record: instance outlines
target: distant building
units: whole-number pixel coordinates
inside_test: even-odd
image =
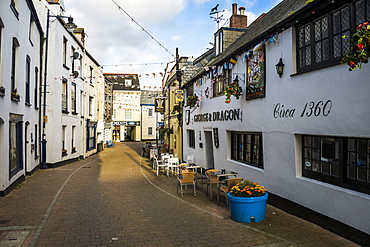
[[[105,73],[104,72],[105,81],[112,84],[113,92],[113,110],[112,121],[114,128],[112,135],[113,135],[113,141],[117,142],[124,141],[140,141],[141,137],[141,111],[140,102],[141,94],[138,74]]]

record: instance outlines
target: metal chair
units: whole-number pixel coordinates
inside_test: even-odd
[[[239,183],[243,181],[243,178],[229,178],[226,183],[227,184],[223,185],[220,183],[218,183],[222,185],[218,188],[217,199],[217,205],[219,205],[219,201],[220,193],[224,193],[226,198],[226,203],[228,207],[228,204],[227,193],[230,192],[232,187]]]
[[[178,190],[180,186],[181,190],[181,197],[183,197],[183,186],[193,185],[193,193],[195,197],[196,195],[196,188],[195,177],[195,173],[193,172],[183,172],[182,174],[178,175],[178,180],[177,193],[178,195]]]

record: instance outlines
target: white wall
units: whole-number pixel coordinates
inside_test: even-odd
[[[245,94],[238,100],[232,97],[230,104],[224,104],[225,96],[209,99],[205,99],[200,103],[200,107],[191,114],[191,121],[189,125],[184,125],[185,130],[194,128],[196,136],[196,150],[187,147],[187,135],[184,131],[184,158],[188,154],[194,154],[196,158],[196,163],[201,165],[205,163],[205,150],[198,147],[198,132],[201,131],[204,137],[204,131],[217,127],[219,132],[220,146],[217,150],[213,144],[214,160],[214,168],[219,169],[224,168],[237,171],[240,177],[250,179],[263,185],[272,193],[292,201],[370,234],[370,215],[367,211],[370,205],[370,195],[353,191],[333,185],[302,177],[301,170],[302,165],[299,134],[337,136],[370,137],[370,116],[369,99],[370,85],[367,80],[370,76],[369,65],[364,65],[363,69],[349,72],[346,65],[339,65],[307,73],[291,76],[293,69],[292,58],[294,54],[292,42],[293,38],[292,28],[279,35],[279,44],[266,42],[266,98],[245,101]],[[264,169],[255,168],[242,163],[230,160],[230,136],[227,131],[235,131],[262,132],[263,142]],[[203,113],[241,108],[243,121],[194,122],[194,115]],[[326,111],[327,117],[322,114],[301,117],[305,104],[312,102],[316,104],[322,100],[321,108],[326,102],[331,101],[332,105],[330,113]],[[274,107],[280,103],[280,109],[295,109],[292,117],[280,117],[280,114],[274,115]],[[278,76],[275,70],[275,65],[281,56],[285,65],[282,79]],[[238,62],[234,68],[234,72],[245,73],[246,65],[239,56]],[[195,90],[203,91],[211,85],[209,80],[201,86],[195,86]],[[246,86],[241,82],[244,92]]]

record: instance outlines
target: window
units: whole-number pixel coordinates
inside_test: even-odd
[[[30,82],[31,66],[31,60],[29,56],[27,54],[26,59],[26,72],[25,93],[25,102],[26,104],[30,104]]]
[[[34,128],[35,133],[34,146],[34,157],[36,160],[39,156],[38,155],[38,142],[39,144],[38,135],[39,135],[38,132],[38,126],[39,125],[35,124],[35,130]]]
[[[349,51],[350,45],[343,37],[344,35],[349,36],[354,32],[357,25],[370,19],[370,0],[358,0],[342,6],[329,13],[312,20],[309,22],[297,27],[297,62],[298,72],[303,72],[321,68],[327,66],[335,65],[340,63],[344,54]]]
[[[72,133],[71,144],[72,152],[70,153],[74,153],[76,152],[75,139],[76,126],[72,126]]]
[[[87,95],[84,93],[85,92],[81,90],[80,93],[80,113],[82,118],[83,118],[85,113],[84,110],[85,112],[84,106],[85,108],[84,97]]]
[[[65,150],[66,148],[66,130],[67,126],[63,125],[62,128],[62,149]]]
[[[23,169],[23,148],[22,150],[23,145],[22,130],[23,126],[22,125],[23,121],[22,116],[13,114],[10,114],[9,133],[9,166],[10,178],[16,174],[19,171]]]
[[[38,108],[38,92],[39,88],[38,90],[39,80],[39,70],[36,66],[35,68],[35,79],[34,94],[34,104],[35,108]]]
[[[148,136],[153,136],[153,127],[148,127]]]
[[[76,113],[77,109],[76,94],[76,83],[72,82],[71,87],[71,103],[72,113]]]
[[[191,148],[195,148],[195,131],[193,130],[187,130],[188,138],[188,146]]]
[[[68,112],[67,105],[67,84],[68,80],[65,78],[63,78],[62,81],[62,112],[66,113]]]
[[[93,81],[93,71],[94,71],[93,67],[90,67],[90,82],[92,85]]]
[[[223,33],[221,30],[219,33],[215,35],[215,39],[216,55],[217,55],[223,52]]]
[[[214,72],[215,78],[215,80],[213,84],[213,95],[214,97],[224,95],[224,91],[227,85],[230,84],[231,80],[231,74],[232,74],[230,69],[224,69],[223,66],[219,66],[219,67],[218,71]]]
[[[13,12],[18,19],[19,14],[17,8],[18,4],[18,0],[11,0],[10,2],[10,6]]]
[[[89,99],[89,116],[93,116],[93,110],[94,110],[93,108],[94,104],[93,106],[94,99],[95,98],[90,96]]]
[[[35,39],[34,35],[35,37],[35,32],[36,26],[35,22],[34,17],[32,14],[30,18],[29,33],[29,40],[32,46],[33,46],[33,40]]]
[[[370,194],[370,138],[337,137],[319,136],[314,136],[304,135],[302,138],[302,176],[336,185]]]
[[[132,118],[132,110],[130,109],[125,109],[125,118],[123,119],[127,120],[131,120]]]
[[[235,132],[231,132],[231,159],[237,161],[251,165],[260,168],[264,168],[263,161],[263,153],[262,138],[262,134],[260,133]]]
[[[150,108],[148,110],[148,117],[152,117],[153,115],[153,110],[154,109]]]
[[[68,68],[67,65],[67,55],[68,39],[65,37],[63,37],[63,63],[64,67]]]
[[[12,47],[12,54],[11,71],[11,92],[16,94],[17,92],[16,75],[17,57],[17,52],[19,45],[19,43],[17,39],[15,38],[13,38]]]
[[[125,79],[125,86],[127,87],[132,85],[132,80],[130,79]]]
[[[2,38],[3,40],[3,35],[4,25],[2,20],[0,17],[0,77],[1,79],[2,63],[2,50],[3,50],[2,48],[3,42]],[[1,82],[0,80],[0,86],[4,85],[3,84],[2,80]]]
[[[96,143],[96,123],[89,120],[88,119],[87,126],[87,150],[89,151],[95,149]]]

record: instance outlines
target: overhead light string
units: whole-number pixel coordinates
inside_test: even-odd
[[[119,5],[116,1],[112,0],[117,6],[119,10],[123,11],[131,20],[133,22],[139,26],[142,30],[143,31],[156,42],[160,46],[173,57],[175,57],[174,54],[173,54],[166,48],[156,39],[143,27],[132,17]]]

